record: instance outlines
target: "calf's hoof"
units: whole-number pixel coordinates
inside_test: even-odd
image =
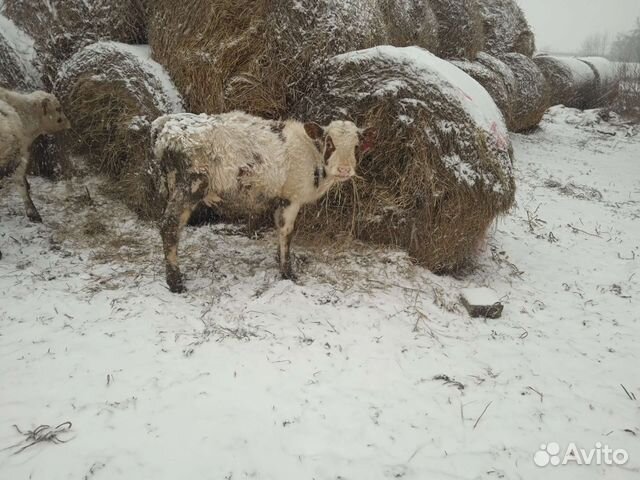
[[[41,223],[43,222],[42,218],[38,212],[39,211],[34,210],[30,210],[28,211],[27,212],[27,216],[30,221],[34,223]]]
[[[186,292],[186,288],[179,270],[172,268],[167,268],[166,280],[170,290],[173,293],[182,293]]]
[[[175,283],[173,284],[169,283],[169,288],[172,293],[179,294],[185,293],[187,290],[183,283],[179,282],[180,283]]]
[[[290,269],[286,269],[288,270],[282,270],[281,273],[281,278],[284,280],[289,280],[295,283],[298,281],[298,276]]]

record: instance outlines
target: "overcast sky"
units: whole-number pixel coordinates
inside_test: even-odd
[[[630,30],[633,26],[636,18],[640,17],[640,0],[517,0],[523,9],[536,35],[536,40],[539,50],[550,46],[554,51],[567,52],[573,52],[579,49],[585,37],[591,33],[597,33],[608,32],[613,40],[618,32]]]

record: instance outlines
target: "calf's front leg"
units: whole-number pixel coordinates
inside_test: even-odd
[[[300,209],[301,205],[297,203],[292,203],[287,200],[282,200],[280,205],[277,209],[275,215],[275,223],[278,231],[279,249],[279,261],[280,273],[284,279],[295,280],[295,275],[293,272],[290,260],[290,246],[296,219]]]
[[[166,280],[171,292],[176,293],[182,293],[186,290],[178,263],[178,246],[181,233],[188,221],[193,210],[194,206],[185,196],[183,191],[176,190],[171,194],[160,225],[160,231],[162,239],[166,271]]]
[[[29,166],[28,156],[25,154],[21,159],[16,174],[16,178],[18,183],[18,187],[23,200],[26,216],[33,222],[38,223],[42,223],[42,219],[32,200],[30,193],[30,186],[27,179],[27,173]]]

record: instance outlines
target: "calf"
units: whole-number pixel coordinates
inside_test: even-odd
[[[263,211],[276,199],[275,224],[278,230],[280,271],[284,279],[294,279],[290,258],[290,244],[296,218],[301,207],[319,199],[336,183],[347,181],[354,176],[358,158],[372,147],[375,135],[374,129],[361,130],[350,121],[334,121],[325,127],[312,123],[302,123],[295,121],[270,121],[240,112],[233,112],[215,116],[187,114],[166,115],[156,120],[152,127],[152,134],[155,160],[159,162],[168,193],[168,201],[160,226],[166,266],[166,278],[171,292],[183,292],[185,288],[178,264],[177,250],[180,234],[195,207],[201,202],[211,207],[224,202],[232,205],[234,209],[250,214]]]
[[[55,133],[69,128],[70,124],[63,112],[59,102],[54,95],[41,91],[25,94],[15,92],[0,87],[0,178],[16,173],[27,216],[31,221],[38,222],[43,221],[30,196],[30,187],[26,177],[29,167],[29,149],[34,140],[40,135]]]

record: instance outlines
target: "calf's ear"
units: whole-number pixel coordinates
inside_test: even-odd
[[[321,126],[314,122],[306,122],[304,126],[305,131],[310,138],[314,140],[317,140],[322,138],[324,134],[324,130]]]
[[[359,133],[360,147],[362,154],[366,153],[375,147],[377,135],[377,131],[374,127],[370,127],[363,130]]]

